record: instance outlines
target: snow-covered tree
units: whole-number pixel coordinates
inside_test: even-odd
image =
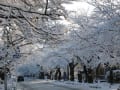
[[[61,18],[62,17],[66,17],[66,14],[64,9],[61,4],[62,4],[62,1],[60,0],[59,1],[53,0],[0,0],[0,29],[1,27],[0,34],[0,66],[2,67],[9,68],[9,65],[19,58],[26,53],[27,48],[26,50],[23,46],[28,45],[33,45],[37,43],[41,44],[49,42],[50,43],[56,42],[57,40],[61,38],[62,35],[64,35],[64,31],[63,30],[64,26],[63,26],[55,21],[56,20]],[[59,29],[58,27],[63,27],[63,28]],[[5,85],[5,90],[7,90],[7,88]]]
[[[62,11],[57,9],[62,0],[58,1],[48,0],[48,6],[42,6],[42,9],[38,9],[39,12],[47,14],[47,16],[44,16],[38,20],[40,22],[36,22],[36,19],[34,23],[36,25],[37,25],[43,29],[41,30],[45,30],[45,32],[40,30],[43,33],[39,34],[42,36],[39,36],[35,34],[36,38],[36,39],[31,38],[31,36],[27,37],[28,42],[29,41],[46,43],[47,44],[43,46],[47,48],[41,49],[42,48],[38,49],[43,51],[41,52],[37,51],[32,55],[28,58],[34,57],[34,60],[39,63],[49,67],[54,67],[57,65],[64,66],[68,64],[74,56],[74,58],[78,63],[78,61],[84,65],[92,67],[97,67],[100,62],[105,63],[110,62],[111,64],[115,64],[118,62],[119,64],[120,51],[120,47],[119,49],[120,43],[120,29],[119,31],[120,25],[119,17],[120,13],[119,8],[120,5],[119,0],[86,0],[88,4],[84,4],[87,5],[89,4],[92,9],[92,11],[89,7],[86,11],[84,9],[83,11],[79,10],[69,12],[68,19],[67,17],[66,21],[69,25],[64,26],[64,22],[63,24],[58,23],[58,20],[57,22],[53,22],[49,19],[49,15],[53,20],[53,18],[51,15],[55,17],[54,19],[57,19],[55,14],[53,15],[54,11],[54,10],[58,10],[56,12],[59,17],[58,12],[63,14],[64,15],[66,15],[62,13],[65,12],[65,10]],[[26,25],[29,24],[33,26],[34,30],[36,30],[36,29],[33,24],[31,24],[28,20],[30,19],[24,19],[28,21]],[[53,7],[53,3],[56,4],[56,8],[53,9]],[[51,44],[51,47],[48,47],[48,44]],[[28,29],[32,32],[32,28]],[[65,0],[63,0],[63,2],[68,2]],[[49,13],[52,12],[52,10],[53,10],[53,14]],[[61,29],[65,30],[66,31],[61,31]],[[42,47],[40,46],[37,44],[38,47]],[[26,32],[27,35],[24,36],[26,36],[29,34],[27,33]],[[89,11],[89,10],[93,12],[89,12]],[[19,26],[23,26],[22,24]],[[49,28],[46,26],[50,26]],[[46,31],[48,31],[47,35]],[[64,35],[60,34],[64,33]],[[52,23],[52,25],[51,26],[51,21]],[[33,8],[29,9],[32,10],[32,9]],[[39,31],[39,30],[37,27],[38,31]],[[59,41],[64,41],[62,42]]]
[[[41,0],[43,1],[37,0],[2,0],[0,4],[0,14],[1,38],[1,53],[5,52],[3,51],[5,46],[10,48],[10,50],[13,49],[11,53],[18,49],[23,49],[21,47],[26,45],[38,43],[54,43],[60,40],[61,36],[64,35],[64,25],[61,24],[56,22],[56,19],[60,19],[61,16],[65,17],[66,15],[65,9],[62,6],[63,1],[59,0],[60,1],[52,0]],[[2,60],[3,55],[1,54],[2,55],[1,58]],[[22,51],[24,50],[20,50]],[[13,56],[12,54],[11,56]]]
[[[119,8],[120,4],[119,0],[91,0],[88,3],[91,5],[93,5],[95,9],[94,8],[94,12],[90,15],[86,14],[80,15],[76,14],[76,16],[71,18],[74,18],[72,19],[75,23],[77,26],[77,31],[75,27],[72,28],[71,37],[74,39],[72,40],[77,40],[77,42],[74,41],[70,42],[74,45],[71,48],[73,47],[75,49],[73,49],[77,56],[78,55],[82,59],[84,63],[88,64],[89,61],[90,66],[98,65],[100,62],[104,63],[109,62],[112,64],[120,63],[119,62],[119,55],[120,47],[119,49],[120,42],[120,38],[119,40],[120,34],[120,29],[119,31],[120,25],[119,27],[120,21],[120,12]]]
[[[92,13],[89,13],[84,11],[84,13],[81,11],[80,10],[75,12],[69,12],[69,20],[68,18],[69,25],[67,26],[68,31],[66,37],[67,35],[67,39],[62,46],[59,47],[58,52],[64,53],[64,55],[61,56],[65,57],[69,60],[71,59],[68,57],[71,57],[75,55],[80,57],[80,62],[85,64],[89,66],[96,67],[100,62],[105,63],[110,62],[112,66],[112,64],[120,63],[119,62],[119,54],[120,50],[119,45],[120,45],[120,41],[119,36],[120,38],[120,34],[119,27],[120,29],[119,22],[120,24],[119,18],[120,20],[119,13],[120,15],[119,6],[119,0],[110,0],[112,1],[106,0],[91,0],[88,2],[90,6],[91,4],[93,9]],[[65,54],[68,55],[68,56],[64,56]],[[59,53],[58,55],[60,55]]]

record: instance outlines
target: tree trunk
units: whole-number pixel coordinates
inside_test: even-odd
[[[7,87],[7,75],[6,70],[5,68],[4,75],[4,90],[8,90]]]
[[[69,65],[67,65],[67,80],[69,80]]]
[[[70,80],[73,81],[74,81],[74,68],[70,70]]]
[[[85,65],[83,66],[84,70],[85,78],[85,82],[88,82],[88,75],[86,66]]]
[[[74,65],[74,62],[70,62],[72,63],[69,63],[70,75],[70,80],[73,81],[74,81],[74,69],[76,65]]]

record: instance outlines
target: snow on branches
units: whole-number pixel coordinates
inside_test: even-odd
[[[22,55],[19,55],[19,54],[27,52],[21,48],[26,45],[32,45],[38,43],[42,44],[45,42],[50,42],[48,41],[54,42],[63,37],[60,36],[64,35],[64,26],[58,23],[54,23],[56,22],[56,20],[60,19],[61,16],[65,17],[66,13],[64,9],[61,5],[62,3],[61,1],[57,2],[54,0],[14,0],[1,0],[0,3],[0,29],[1,27],[0,34],[0,43],[1,41],[0,48],[0,61],[10,60],[10,63],[13,59],[14,58],[18,58]],[[18,51],[18,47],[19,49],[20,52],[19,52]],[[61,27],[61,29],[57,28],[60,27]],[[23,52],[20,51],[25,51]],[[11,58],[6,58],[9,57]]]

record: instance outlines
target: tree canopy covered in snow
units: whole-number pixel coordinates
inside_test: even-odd
[[[40,44],[39,47],[40,47],[44,44],[53,44],[58,42],[61,41],[61,37],[63,37],[65,28],[63,24],[57,23],[56,20],[59,20],[61,17],[66,18],[67,14],[66,14],[65,10],[61,4],[64,2],[60,0],[1,0],[0,3],[0,65],[1,67],[5,65],[8,66],[12,64],[10,63],[13,63],[21,57],[24,57],[27,53],[27,55],[31,53],[32,52],[31,50],[34,46],[36,44]]]
[[[13,43],[9,42],[10,45],[12,45],[11,47],[15,46],[12,51],[15,52],[14,50],[16,50],[18,46],[20,48],[20,52],[24,55],[26,54],[24,53],[32,54],[27,57],[22,57],[22,59],[27,61],[24,61],[24,67],[25,67],[34,63],[33,65],[38,65],[47,66],[47,68],[53,68],[60,64],[61,67],[65,67],[73,58],[76,62],[79,62],[88,66],[95,67],[100,63],[105,63],[110,62],[110,65],[115,64],[120,62],[120,8],[120,1],[118,0],[84,0],[86,1],[80,0],[69,0],[71,1],[63,0],[1,0],[0,7],[0,23],[1,28],[0,32],[1,32],[0,36],[1,36],[0,42],[4,41],[5,42],[8,37],[4,36],[4,29],[9,30],[10,38],[12,42]],[[1,43],[1,50],[5,47],[4,43]]]
[[[100,63],[105,63],[109,62],[112,65],[114,65],[120,61],[120,47],[119,49],[120,43],[120,31],[119,27],[120,21],[120,13],[119,8],[120,4],[119,0],[117,1],[113,0],[111,1],[105,0],[107,1],[102,0],[102,1],[93,0],[91,1],[91,0],[86,2],[79,2],[79,6],[80,4],[81,3],[85,3],[85,5],[88,5],[88,9],[86,11],[78,8],[77,10],[72,10],[69,8],[68,12],[69,14],[67,19],[65,23],[68,31],[67,32],[65,35],[66,37],[64,42],[60,44],[59,45],[59,46],[52,49],[50,47],[48,50],[46,49],[43,50],[43,54],[40,55],[42,56],[38,56],[38,54],[35,54],[37,60],[41,62],[42,65],[43,61],[45,65],[52,66],[60,65],[63,66],[70,62],[72,58],[77,58],[74,56],[78,56],[80,57],[79,59],[81,60],[76,60],[79,62],[89,66],[95,67]],[[69,4],[67,4],[66,7],[69,6]],[[89,9],[91,12],[88,13]],[[73,4],[76,2],[72,2]],[[37,59],[40,58],[39,60]]]

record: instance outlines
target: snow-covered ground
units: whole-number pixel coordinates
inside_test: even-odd
[[[86,83],[80,83],[76,81],[73,82],[69,81],[62,81],[48,80],[40,80],[38,79],[34,80],[30,79],[26,79],[26,81],[24,83],[32,85],[32,84],[38,86],[36,85],[42,84],[46,84],[46,83],[57,86],[62,87],[74,89],[87,90],[118,90],[118,87],[120,87],[120,84],[115,84],[111,85],[108,83],[104,82],[92,83],[94,84]],[[14,88],[14,84],[13,86],[11,82],[13,81],[9,82],[8,86],[8,90],[12,90],[10,89]],[[4,85],[2,84],[0,84],[0,90],[4,90]],[[18,89],[21,87],[17,87]]]
[[[2,84],[0,84],[0,90],[4,90],[4,85]]]
[[[110,84],[105,82],[99,83],[92,83],[94,84],[86,83],[73,82],[69,81],[59,81],[61,82],[57,81],[53,81],[55,82],[51,82],[56,85],[63,86],[76,89],[85,90],[117,90],[119,86],[119,84],[115,84],[111,85]]]
[[[8,90],[14,90],[15,87],[16,89],[17,83],[15,78],[8,78],[8,80],[7,84]],[[2,83],[0,83],[0,90],[4,90],[4,84],[2,84],[5,82],[1,81]]]
[[[109,83],[103,82],[99,83],[101,82],[91,84],[87,83],[80,83],[76,81],[75,82],[67,81],[62,81],[48,80],[35,80],[33,81],[29,81],[29,83],[34,85],[37,84],[46,84],[46,83],[55,85],[56,86],[68,88],[72,89],[85,90],[117,90],[119,86],[119,84],[115,84],[111,85]]]

